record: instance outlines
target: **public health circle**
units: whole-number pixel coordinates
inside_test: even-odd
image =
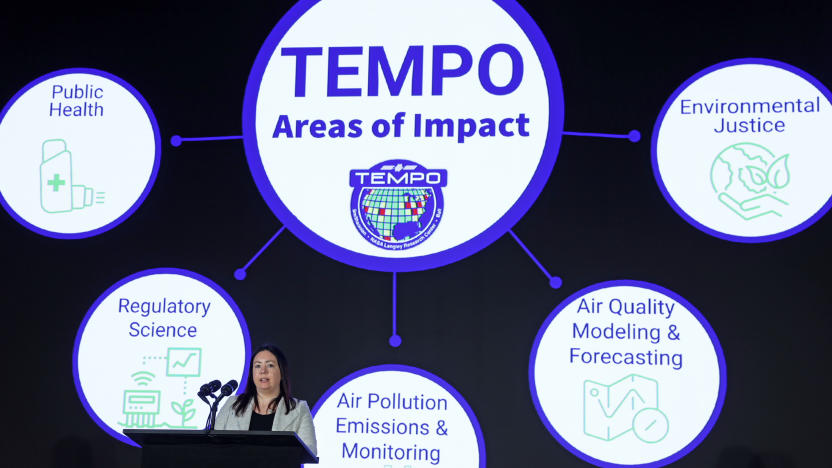
[[[548,430],[564,447],[583,460],[604,467],[633,466],[664,466],[682,457],[695,448],[707,435],[715,423],[723,405],[726,388],[726,373],[724,357],[717,336],[702,315],[684,299],[671,291],[647,282],[621,280],[600,283],[579,291],[562,302],[545,320],[535,340],[530,358],[529,377],[532,397],[538,413]]]
[[[484,439],[478,421],[471,408],[460,394],[444,380],[422,369],[401,365],[380,365],[355,372],[336,383],[322,396],[312,410],[316,432],[320,468],[376,468],[382,466],[430,466],[454,468],[482,468],[486,467]]]
[[[663,108],[654,129],[652,158],[655,177],[663,194],[674,210],[695,227],[716,237],[737,242],[766,242],[788,237],[810,226],[827,212],[832,204],[832,185],[828,181],[828,174],[832,173],[832,137],[828,131],[832,126],[832,96],[826,87],[802,70],[784,63],[763,59],[739,59],[718,64],[696,74],[675,91]]]
[[[507,232],[532,205],[551,173],[562,137],[563,117],[562,86],[554,57],[539,27],[514,0],[431,0],[418,2],[303,0],[293,7],[271,32],[257,57],[247,85],[243,116],[243,131],[247,157],[256,185],[273,212],[301,240],[329,257],[354,266],[381,271],[412,271],[442,266],[477,252]]]
[[[25,228],[46,236],[71,239],[89,237],[111,229],[125,220],[139,207],[151,189],[159,167],[160,141],[158,125],[148,104],[136,90],[122,79],[103,71],[83,68],[61,70],[42,76],[19,91],[5,107],[0,117],[0,203]]]
[[[213,379],[246,381],[250,347],[248,328],[240,310],[227,293],[209,279],[186,270],[164,268],[139,272],[118,282],[97,299],[84,318],[76,336],[73,358],[73,371],[76,390],[83,405],[93,420],[110,435],[128,444],[136,445],[121,432],[125,429],[200,429],[204,427],[209,407],[197,398],[198,387]]]

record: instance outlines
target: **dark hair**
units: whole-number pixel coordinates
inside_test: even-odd
[[[253,400],[255,409],[260,409],[256,397],[257,393],[253,376],[254,372],[253,367],[255,356],[262,351],[269,351],[276,357],[278,366],[281,376],[281,380],[279,384],[280,391],[277,397],[268,404],[267,408],[275,410],[282,397],[287,414],[296,407],[296,403],[291,394],[291,389],[287,359],[281,350],[272,344],[263,344],[253,351],[251,357],[248,376],[244,393],[238,396],[232,407],[236,415],[239,416],[244,412],[250,402]]]

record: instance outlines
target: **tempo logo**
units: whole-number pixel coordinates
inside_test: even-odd
[[[447,184],[447,170],[427,169],[411,161],[402,159],[382,162],[367,170],[350,170],[350,186],[354,188],[350,205],[353,221],[358,232],[369,242],[381,248],[389,250],[401,250],[410,248],[423,242],[433,234],[441,219],[444,206],[441,188]]]

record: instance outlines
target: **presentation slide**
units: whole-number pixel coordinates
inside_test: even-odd
[[[824,445],[815,443],[832,408],[815,394],[832,385],[823,364],[832,359],[829,287],[832,190],[832,68],[823,45],[832,43],[832,7],[816,2],[615,4],[518,0],[288,0],[227,3],[186,1],[157,4],[23,4],[0,18],[0,237],[6,247],[1,299],[7,394],[6,465],[54,468],[146,468],[152,466],[277,466],[337,468],[599,467],[604,468],[794,468],[830,466]]]

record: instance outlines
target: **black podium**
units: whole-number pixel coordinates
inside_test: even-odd
[[[125,434],[142,447],[142,468],[182,468],[193,467],[206,468],[221,467],[225,468],[237,466],[249,468],[299,468],[302,463],[317,463],[318,459],[293,432],[265,431],[211,431],[207,433],[201,430],[124,430]]]

